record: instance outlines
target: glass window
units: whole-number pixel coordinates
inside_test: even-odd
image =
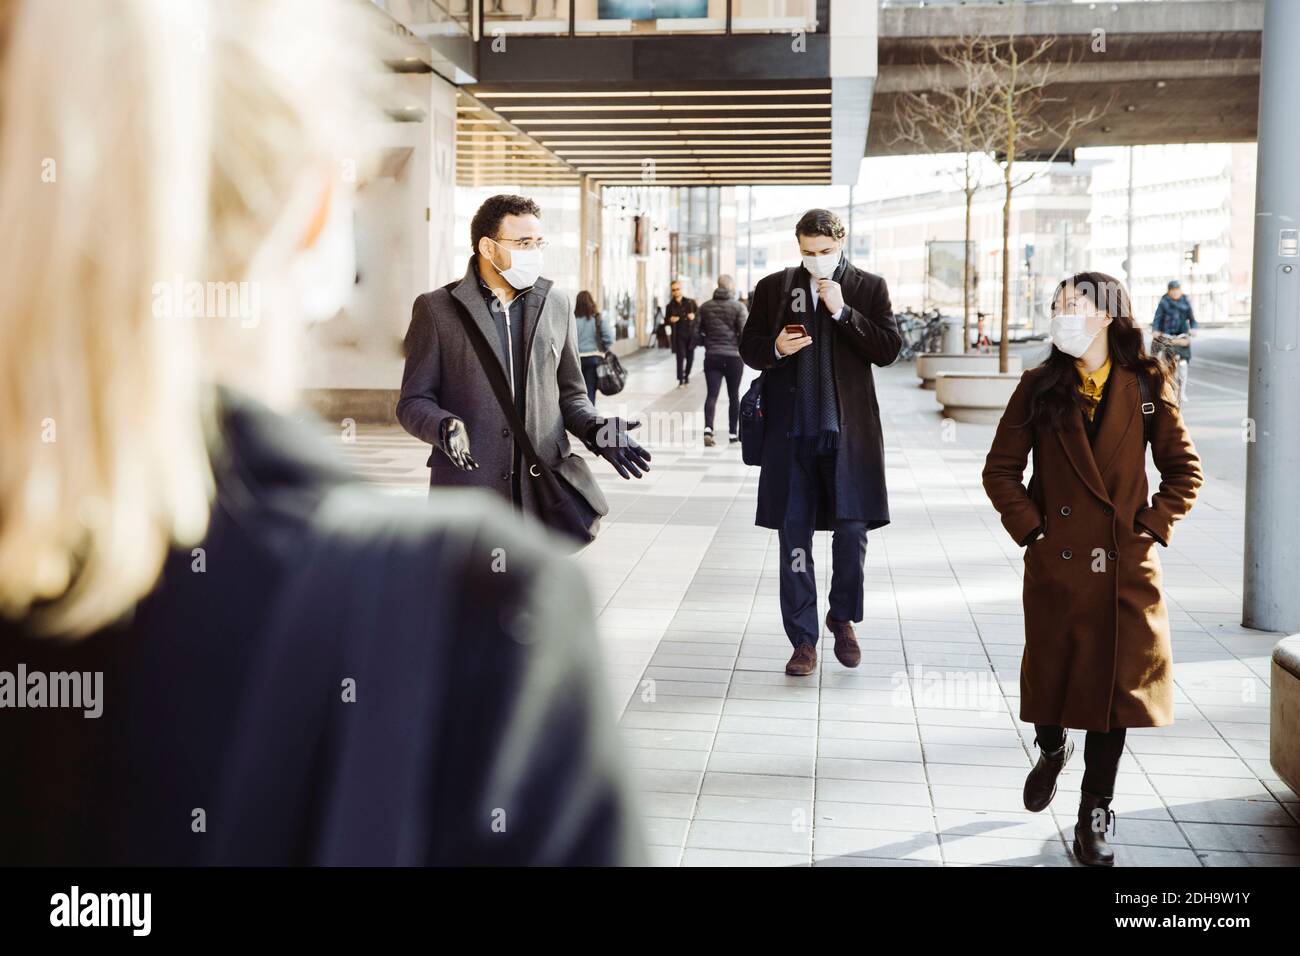
[[[409,29],[418,26],[420,36],[452,36],[471,33],[473,0],[371,0],[378,6]]]
[[[481,0],[483,12],[483,30],[485,36],[504,34],[567,34],[569,30],[569,0]]]
[[[575,31],[579,33],[723,33],[726,28],[727,0],[575,0]]]
[[[816,13],[816,0],[733,0],[732,13],[732,32],[791,32],[796,31],[817,32],[819,25]]]

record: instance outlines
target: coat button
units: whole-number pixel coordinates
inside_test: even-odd
[[[1072,558],[1072,551],[1068,549],[1061,551],[1061,558],[1068,560]]]
[[[1060,508],[1060,514],[1063,516],[1069,516],[1072,511],[1071,507],[1067,505]]]
[[[1108,559],[1113,562],[1118,560],[1118,556],[1117,551],[1111,550],[1107,552]]]
[[[502,437],[509,438],[511,434],[509,428],[502,428]]]
[[[502,473],[501,478],[503,480],[509,480],[510,478],[510,473]]]
[[[1103,509],[1103,514],[1108,517],[1114,516],[1114,509],[1108,506]]]

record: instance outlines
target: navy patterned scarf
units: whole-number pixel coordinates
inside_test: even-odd
[[[834,320],[821,300],[817,299],[812,315],[794,313],[792,320],[807,325],[813,340],[812,344],[795,355],[796,392],[793,437],[814,443],[816,454],[831,454],[838,446],[840,419],[834,376],[833,352]],[[806,297],[811,277],[806,270],[801,269],[794,294],[796,302]],[[847,269],[847,260],[842,258],[832,277],[838,283]],[[799,296],[799,288],[804,289],[804,296]]]

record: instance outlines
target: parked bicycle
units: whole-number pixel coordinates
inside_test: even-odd
[[[921,317],[924,321],[924,326],[921,338],[921,352],[928,353],[939,353],[942,348],[942,322],[940,311],[936,308],[923,313]]]
[[[942,325],[939,309],[933,309],[918,314],[909,307],[895,315],[896,324],[902,340],[902,346],[899,353],[899,359],[912,362],[919,354],[938,352],[942,346]]]
[[[899,353],[898,359],[905,361],[913,361],[921,349],[921,340],[924,330],[924,321],[909,307],[895,314],[895,321],[902,343]]]

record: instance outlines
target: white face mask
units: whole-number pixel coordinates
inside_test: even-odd
[[[802,262],[806,270],[815,278],[830,278],[838,266],[841,256],[840,251],[818,256],[802,256]]]
[[[532,287],[540,275],[543,265],[543,255],[541,249],[510,249],[511,266],[507,269],[498,269],[503,278],[516,290],[523,290]]]
[[[1087,316],[1075,314],[1059,314],[1052,317],[1050,332],[1052,342],[1061,351],[1076,358],[1083,357],[1100,331],[1100,327],[1096,332],[1088,333],[1086,329]]]

